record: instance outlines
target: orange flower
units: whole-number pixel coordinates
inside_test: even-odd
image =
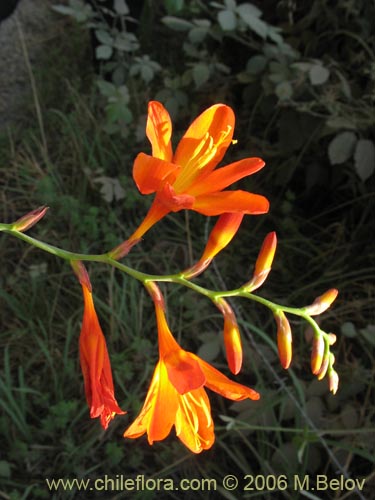
[[[169,434],[174,424],[177,437],[193,452],[197,453],[210,448],[214,441],[214,425],[212,420],[209,400],[204,387],[212,390],[232,400],[239,401],[247,398],[256,400],[260,397],[257,392],[240,384],[233,382],[217,370],[194,354],[183,350],[178,344],[172,335],[166,321],[161,293],[155,284],[148,282],[147,287],[154,300],[157,320],[159,344],[159,360],[155,369],[146,399],[139,415],[125,432],[123,437],[136,438],[147,433],[149,444],[165,439]]]
[[[86,398],[90,411],[91,418],[95,418],[100,417],[101,426],[105,429],[116,414],[122,414],[127,413],[120,409],[114,395],[114,388],[109,357],[106,344],[94,306],[92,294],[87,278],[87,274],[84,274],[81,282],[84,300],[84,312],[80,337],[79,341],[80,357],[80,362],[83,374],[84,380]]]
[[[232,163],[217,170],[214,170],[223,157],[232,140],[235,121],[235,117],[231,108],[223,104],[219,104],[212,106],[199,115],[186,131],[173,154],[171,143],[172,125],[169,114],[162,104],[152,100],[148,106],[148,118],[146,128],[146,134],[152,145],[152,156],[140,152],[134,161],[133,178],[141,194],[157,193],[148,213],[142,223],[129,239],[113,251],[112,255],[118,258],[124,255],[153,225],[167,214],[185,209],[193,210],[207,216],[213,216],[225,213],[259,214],[266,213],[269,208],[268,200],[262,196],[239,190],[233,191],[222,190],[239,180],[260,170],[264,165],[263,159],[255,158],[248,158]]]

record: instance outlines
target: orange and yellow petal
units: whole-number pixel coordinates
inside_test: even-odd
[[[156,101],[150,101],[148,107],[148,115],[146,127],[146,134],[152,145],[152,155],[156,158],[168,161],[172,161],[172,148],[171,144],[172,126],[170,115],[161,103]]]
[[[189,127],[179,143],[174,156],[174,162],[184,167],[189,166],[208,171],[212,170],[222,159],[232,140],[235,121],[235,117],[231,108],[222,104],[217,104],[209,108],[196,118]]]
[[[125,432],[123,437],[136,438],[147,432],[149,444],[151,444],[155,441],[159,441],[165,439],[169,434],[174,423],[178,405],[178,397],[177,392],[169,380],[167,371],[163,362],[159,361],[155,369],[154,373],[146,399],[140,414]]]
[[[217,169],[207,174],[199,175],[189,188],[189,192],[195,196],[203,194],[222,190],[243,178],[253,174],[263,168],[265,164],[265,162],[259,158],[247,158]]]
[[[169,380],[178,392],[181,395],[191,391],[202,387],[205,383],[206,379],[198,361],[189,353],[180,348],[168,353],[163,356],[163,360],[166,366]]]
[[[176,421],[175,426],[176,430],[176,434],[183,444],[187,447],[194,453],[199,453],[204,450],[209,449],[213,444],[215,439],[214,430],[214,426],[211,415],[210,403],[205,390],[202,388],[190,392],[184,395],[179,397],[179,406],[176,415]]]
[[[180,167],[169,161],[151,156],[144,153],[139,153],[136,158],[133,165],[133,178],[139,191],[144,195],[153,193],[162,188],[163,182],[167,179],[173,183],[180,169]]]
[[[202,369],[206,377],[205,387],[229,399],[236,401],[247,399],[257,400],[260,398],[260,394],[256,391],[241,384],[232,381],[216,369],[202,359],[198,358]]]
[[[237,191],[226,191],[196,196],[192,209],[204,215],[211,216],[219,215],[225,213],[260,214],[267,213],[269,209],[269,203],[266,197],[244,191],[239,190]]]

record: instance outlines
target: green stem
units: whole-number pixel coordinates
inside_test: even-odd
[[[154,275],[141,272],[119,262],[106,253],[102,254],[85,254],[67,251],[31,237],[24,233],[13,229],[11,224],[0,224],[0,231],[10,234],[18,238],[35,247],[68,261],[87,261],[104,263],[118,269],[145,284],[150,281],[155,282],[168,282],[177,284],[191,289],[198,293],[207,297],[215,302],[220,298],[234,297],[237,296],[246,298],[252,300],[261,304],[269,309],[274,313],[278,310],[301,317],[309,323],[317,334],[323,333],[314,319],[305,312],[303,308],[298,308],[283,306],[262,297],[246,291],[240,288],[224,291],[211,290],[196,284],[184,278],[182,274],[168,275]]]

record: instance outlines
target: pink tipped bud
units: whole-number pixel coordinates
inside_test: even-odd
[[[271,268],[275,253],[277,244],[277,238],[275,232],[270,232],[264,240],[255,265],[255,270],[252,279],[242,287],[248,291],[252,291],[260,287],[264,282],[267,278]]]
[[[20,232],[24,232],[26,231],[36,224],[39,220],[43,218],[49,208],[46,206],[42,206],[26,214],[12,224],[12,229],[16,230]]]
[[[277,311],[274,315],[277,325],[277,341],[279,358],[282,366],[284,369],[288,369],[290,365],[292,358],[292,337],[290,324],[283,311]]]
[[[243,352],[242,351],[242,344],[238,324],[234,313],[231,307],[224,299],[221,299],[216,305],[222,313],[224,317],[224,342],[227,360],[229,368],[233,374],[237,375],[242,367]]]
[[[209,236],[209,238],[203,253],[198,262],[192,267],[181,273],[187,278],[192,278],[202,273],[209,265],[214,257],[229,244],[237,232],[244,216],[244,214],[238,213],[225,213],[219,217]]]
[[[335,395],[338,389],[339,381],[339,377],[336,371],[332,368],[328,376],[329,390]]]
[[[338,294],[338,289],[330,289],[323,294],[315,299],[313,303],[305,308],[306,313],[312,316],[321,314],[329,308],[336,298]]]
[[[74,272],[76,275],[81,285],[85,287],[91,292],[92,292],[92,287],[88,273],[86,268],[84,264],[80,261],[76,260],[77,261],[70,261],[72,267]]]
[[[316,375],[318,374],[321,368],[325,351],[325,341],[323,335],[317,335],[315,334],[313,338],[311,358],[311,369],[313,374]]]

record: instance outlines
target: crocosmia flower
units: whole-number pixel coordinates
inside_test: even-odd
[[[135,438],[147,433],[149,443],[162,440],[167,437],[174,425],[178,437],[192,452],[197,453],[210,448],[214,442],[214,426],[211,414],[210,403],[205,388],[212,390],[232,400],[237,401],[248,398],[254,400],[259,399],[259,394],[254,390],[232,381],[212,366],[195,355],[182,349],[172,335],[166,321],[162,297],[155,284],[148,283],[148,288],[154,300],[157,320],[159,347],[159,360],[155,369],[145,402],[137,418],[124,433],[124,437]]]
[[[142,223],[121,249],[123,255],[136,242],[158,221],[167,214],[185,209],[193,210],[207,216],[213,216],[225,213],[262,214],[268,212],[269,204],[265,197],[241,190],[229,191],[224,189],[235,182],[260,170],[264,165],[263,159],[255,158],[246,158],[215,170],[232,141],[236,117],[231,108],[223,104],[213,105],[196,118],[184,134],[174,153],[171,146],[172,126],[170,115],[161,103],[153,101],[148,104],[148,114],[146,133],[152,147],[152,155],[141,153],[134,160],[133,177],[141,194],[156,194],[153,204]],[[121,251],[117,250],[115,256],[121,255]]]
[[[85,391],[87,402],[90,409],[90,414],[91,418],[95,418],[100,417],[101,426],[105,429],[108,427],[110,421],[118,414],[126,413],[119,407],[114,395],[114,388],[109,357],[105,340],[95,309],[91,290],[85,280],[81,280],[84,300],[84,312],[80,337],[79,341],[80,361],[84,379]]]

